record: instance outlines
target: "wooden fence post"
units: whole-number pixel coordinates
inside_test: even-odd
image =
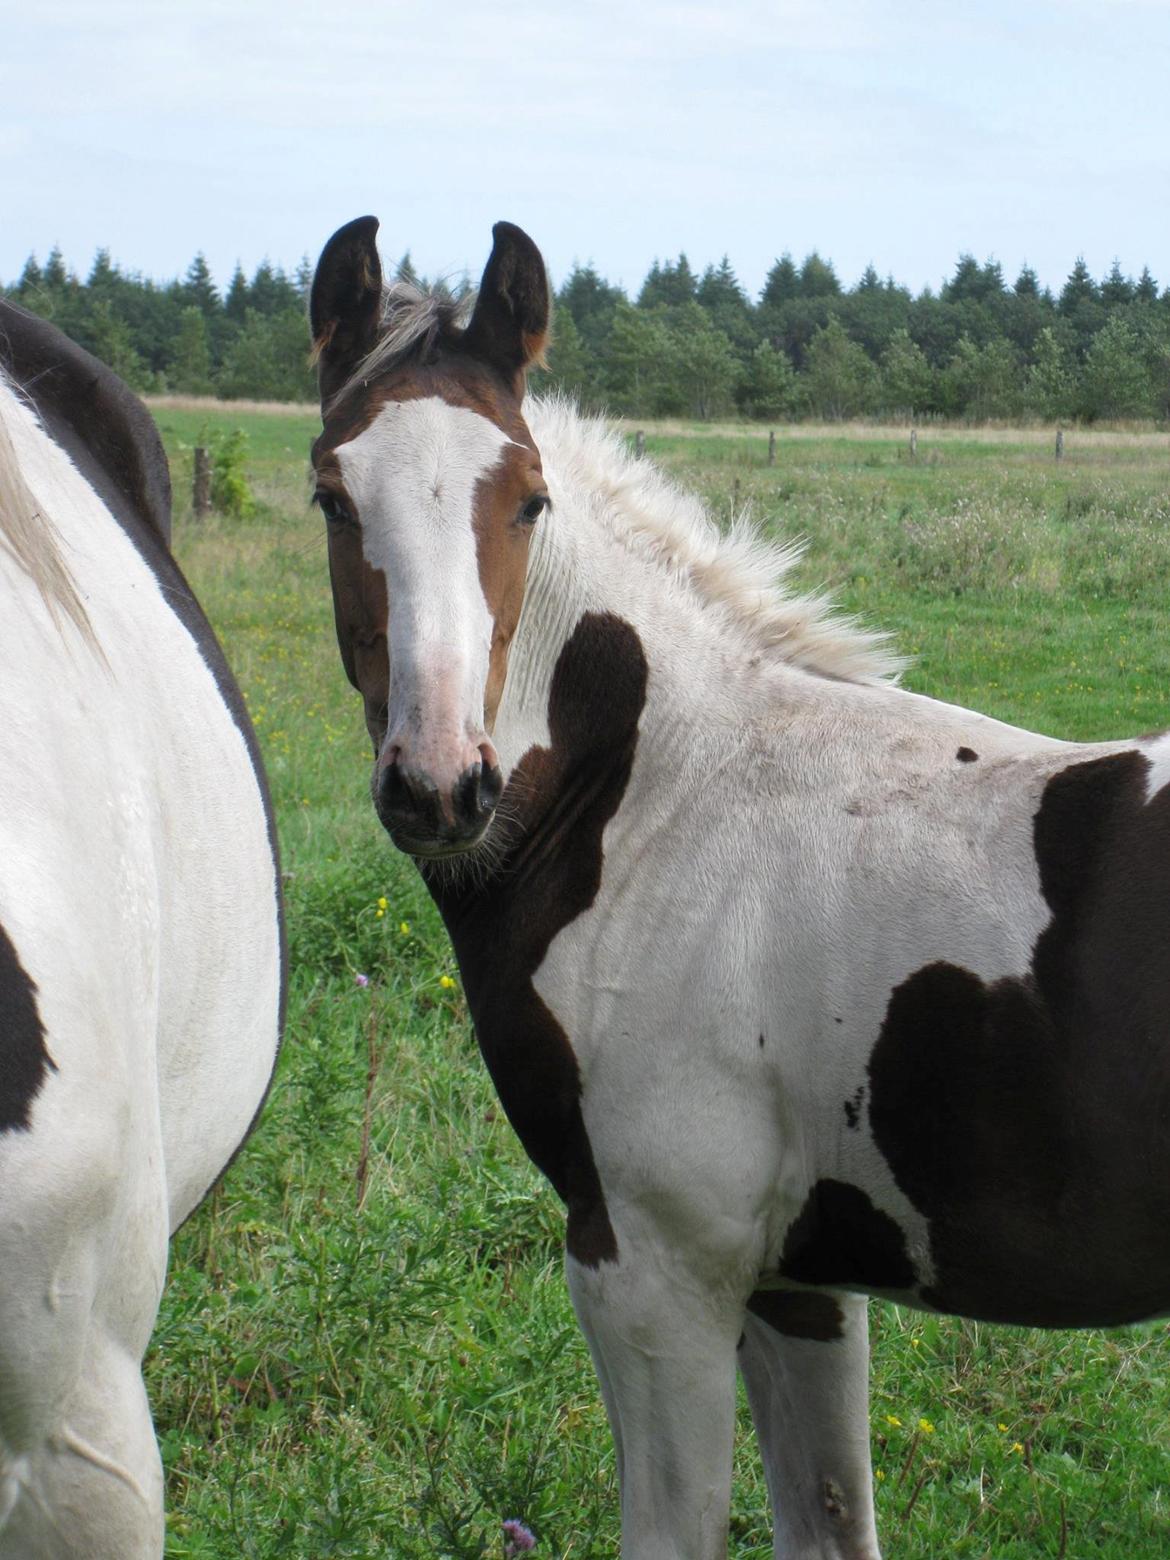
[[[1058,461],[1062,459],[1064,451],[1064,431],[1061,427],[1056,433],[1055,458]]]
[[[916,460],[917,456],[917,447],[918,433],[916,427],[912,427],[910,431],[910,456],[911,460]]]
[[[202,520],[211,512],[211,468],[208,450],[204,447],[195,447],[194,455],[193,512],[195,519]]]
[[[645,453],[645,436],[643,431],[639,429],[635,434],[635,458],[642,459]]]
[[[771,467],[775,465],[776,445],[776,434],[774,430],[769,432],[767,465]]]

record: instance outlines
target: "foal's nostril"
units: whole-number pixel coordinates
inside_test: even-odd
[[[503,786],[502,775],[498,764],[483,768],[480,781],[481,806],[487,814],[494,811],[500,799]]]
[[[378,775],[377,798],[378,809],[381,814],[400,811],[410,806],[410,794],[400,767],[396,759],[381,767]]]
[[[501,791],[501,779],[498,767],[485,768],[482,763],[476,763],[468,768],[460,778],[454,793],[454,809],[457,820],[466,827],[477,829],[489,819],[498,802]]]

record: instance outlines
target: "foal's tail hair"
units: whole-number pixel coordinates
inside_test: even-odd
[[[51,520],[39,507],[21,471],[17,452],[7,424],[2,393],[4,389],[16,393],[8,380],[0,372],[0,546],[35,583],[55,623],[60,627],[65,616],[95,649],[97,642],[91,622],[61,549],[59,534]]]

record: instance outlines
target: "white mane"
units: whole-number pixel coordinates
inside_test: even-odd
[[[666,573],[677,589],[720,611],[729,629],[742,635],[749,647],[828,678],[870,684],[894,680],[906,663],[890,647],[886,635],[865,630],[835,612],[825,596],[793,594],[782,582],[803,551],[799,543],[778,544],[763,537],[744,512],[726,533],[720,531],[697,496],[682,491],[650,461],[633,459],[616,433],[559,397],[529,397],[523,409],[535,441],[563,481],[582,495],[596,520],[630,552]]]
[[[33,580],[54,618],[59,622],[63,613],[92,643],[92,627],[60,547],[57,531],[49,518],[41,511],[21,471],[17,453],[7,420],[17,406],[17,391],[0,368],[0,548]]]

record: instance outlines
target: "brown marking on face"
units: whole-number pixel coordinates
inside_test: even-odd
[[[484,696],[485,729],[491,734],[507,674],[508,652],[518,624],[526,587],[528,554],[534,525],[523,518],[523,509],[533,499],[546,493],[539,456],[530,440],[526,444],[506,446],[493,473],[481,481],[476,495],[474,519],[480,582],[493,624],[488,676]]]
[[[485,884],[469,889],[427,865],[421,868],[452,937],[481,1049],[509,1119],[528,1153],[568,1206],[568,1252],[589,1267],[617,1257],[617,1247],[581,1110],[582,1083],[570,1038],[532,984],[555,936],[594,903],[602,878],[604,829],[619,807],[631,773],[646,690],[647,664],[638,636],[628,623],[610,615],[586,614],[561,650],[552,679],[549,702],[550,746],[532,748],[518,764],[505,791],[504,811],[511,817],[512,834],[499,867]]]
[[[1148,759],[1131,751],[1071,765],[1047,781],[1033,825],[1040,885],[1053,917],[1036,941],[1028,974],[988,983],[959,966],[937,962],[914,973],[894,991],[870,1063],[870,1129],[901,1190],[928,1221],[936,1281],[922,1298],[944,1310],[993,1321],[1045,1326],[1118,1326],[1170,1310],[1170,860],[1170,791],[1145,801]]]
[[[840,1305],[834,1295],[813,1291],[779,1290],[762,1289],[752,1293],[746,1307],[780,1335],[812,1341],[833,1341],[843,1337],[843,1316]]]

